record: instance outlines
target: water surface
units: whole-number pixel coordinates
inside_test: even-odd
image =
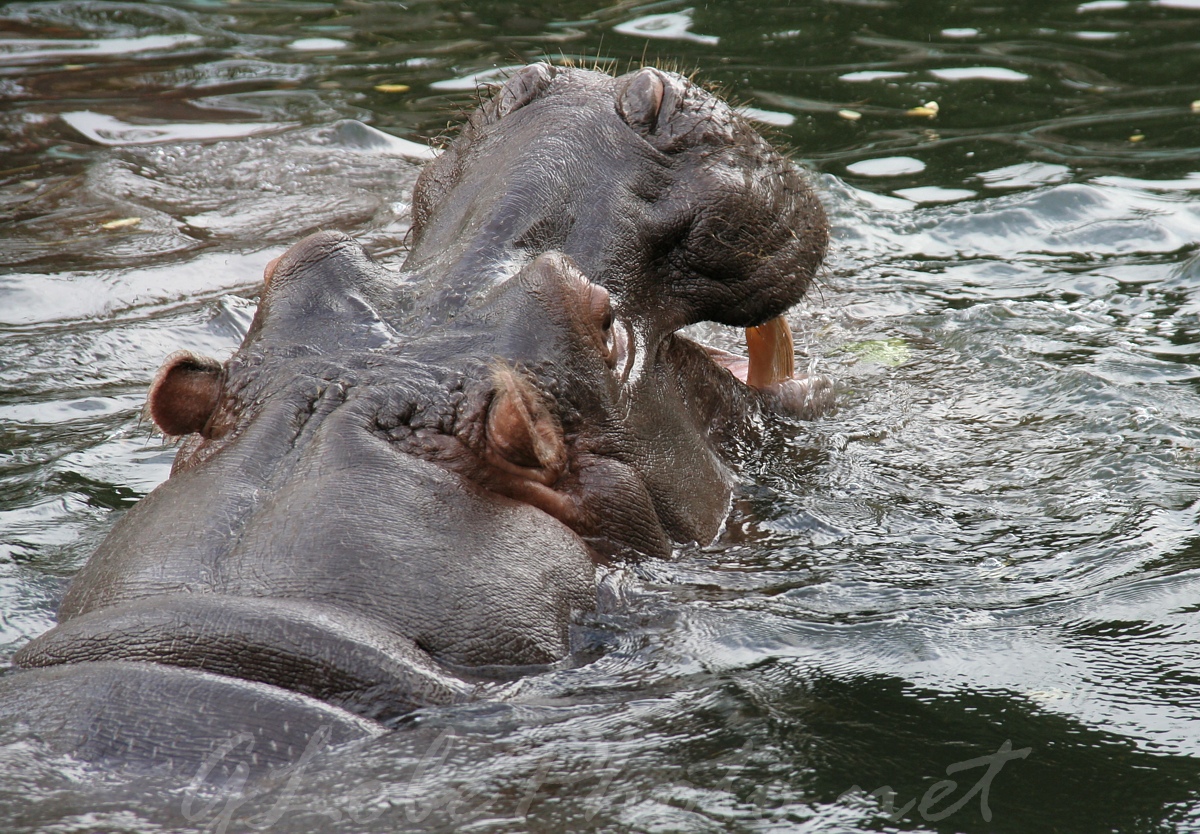
[[[0,818],[6,831],[540,831],[1163,831],[1200,830],[1200,137],[1200,4],[1186,0],[967,3],[867,0],[791,3],[225,2],[169,3],[36,2],[0,5],[0,648],[4,658],[49,626],[66,583],[120,514],[166,477],[173,454],[139,417],[146,385],[164,356],[181,347],[225,358],[248,326],[263,266],[290,243],[318,227],[348,230],[391,265],[403,260],[411,186],[428,145],[438,145],[503,68],[541,59],[627,69],[646,61],[679,68],[718,86],[809,169],[835,225],[831,257],[810,299],[791,316],[807,362],[843,381],[837,414],[779,437],[751,466],[719,540],[606,578],[615,611],[582,624],[604,655],[590,665],[525,679],[505,702],[424,711],[388,737],[356,751],[326,751],[255,798],[217,782],[193,788],[96,772],[22,742],[0,747]],[[701,327],[703,336],[729,347],[737,334]]]

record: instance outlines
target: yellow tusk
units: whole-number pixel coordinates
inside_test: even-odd
[[[790,327],[782,315],[759,326],[746,329],[748,356],[747,384],[756,388],[764,388],[794,377],[794,344]]]

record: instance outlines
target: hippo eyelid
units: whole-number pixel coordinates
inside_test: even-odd
[[[600,286],[588,282],[583,298],[587,307],[589,319],[587,327],[594,328],[593,335],[597,340],[604,362],[610,369],[614,369],[617,363],[617,346],[618,336],[615,331],[615,315],[610,296],[607,290]]]
[[[615,368],[617,357],[617,340],[616,335],[612,326],[613,322],[611,311],[609,312],[601,326],[601,336],[605,363],[611,369]]]

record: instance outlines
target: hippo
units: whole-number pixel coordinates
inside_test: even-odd
[[[647,67],[620,76],[541,63],[523,68],[472,115],[455,140],[420,175],[413,194],[411,247],[400,270],[385,269],[348,235],[327,230],[308,235],[266,266],[258,310],[238,351],[224,363],[183,349],[168,357],[149,388],[146,412],[163,434],[182,438],[170,477],[125,514],[69,585],[54,628],[21,648],[0,686],[0,716],[59,750],[89,761],[170,770],[192,765],[233,738],[250,770],[293,763],[317,732],[334,745],[394,730],[414,710],[487,698],[499,682],[573,661],[575,624],[597,605],[597,572],[615,564],[670,556],[675,544],[712,541],[728,513],[740,457],[772,426],[819,415],[833,400],[828,379],[795,375],[785,312],[803,297],[823,259],[829,233],[820,203],[797,169],[720,99],[680,75]],[[678,332],[702,320],[748,328],[746,358],[703,346]]]

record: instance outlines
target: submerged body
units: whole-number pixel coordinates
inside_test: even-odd
[[[791,378],[791,342],[780,316],[801,298],[825,250],[827,231],[819,203],[791,165],[717,99],[679,76],[647,68],[619,78],[539,64],[525,68],[473,116],[461,135],[420,177],[414,195],[414,245],[400,274],[381,268],[351,239],[334,231],[313,234],[268,266],[261,305],[243,344],[226,364],[182,351],[168,359],[151,388],[148,411],[164,433],[186,436],[170,478],[123,517],[73,582],[59,610],[59,625],[21,650],[14,661],[27,669],[0,684],[0,712],[60,749],[91,759],[173,766],[192,763],[229,738],[246,732],[250,767],[292,762],[319,727],[333,742],[368,737],[413,708],[472,699],[489,679],[562,661],[572,654],[571,623],[594,606],[597,563],[669,555],[672,542],[711,540],[727,513],[739,445],[753,440],[759,414],[811,416],[828,404],[827,381]],[[748,361],[704,348],[675,332],[704,319],[753,328]]]

